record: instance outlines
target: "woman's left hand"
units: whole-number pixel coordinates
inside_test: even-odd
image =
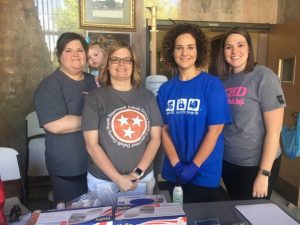
[[[268,193],[268,189],[269,177],[266,176],[261,174],[258,174],[256,177],[256,178],[253,185],[253,190],[252,194],[253,198],[262,198],[267,197]]]

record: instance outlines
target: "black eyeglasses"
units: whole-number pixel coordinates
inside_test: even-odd
[[[122,62],[124,64],[132,64],[133,62],[133,60],[129,57],[122,58],[114,57],[115,58],[110,58],[110,62],[113,64],[120,64]]]

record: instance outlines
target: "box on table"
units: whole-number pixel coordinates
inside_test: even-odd
[[[53,210],[45,211],[37,213],[33,213],[30,224],[39,225],[49,224],[66,225],[70,224],[93,225],[113,225],[112,207],[99,207],[85,208],[75,209],[57,210]]]
[[[136,205],[134,206],[142,205],[160,203],[167,203],[166,199],[164,195],[137,195],[135,196],[119,196],[117,202],[117,204],[118,206],[123,205]]]
[[[182,207],[179,203],[164,203],[160,204],[158,203],[156,204],[152,204],[136,206],[131,205],[118,206],[115,212],[115,220],[114,225],[136,225],[141,224],[145,225],[149,224],[180,225],[187,225],[187,217]]]

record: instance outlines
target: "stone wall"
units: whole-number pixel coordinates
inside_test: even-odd
[[[25,141],[26,140],[25,133],[25,120],[26,114],[33,110],[33,105],[32,101],[34,89],[43,77],[52,70],[52,66],[48,50],[44,40],[44,36],[42,32],[34,3],[34,0],[29,0],[15,1],[9,0],[1,0],[0,5],[0,88],[0,146],[5,146],[14,148],[21,153],[21,162],[25,162],[23,161],[26,146]]]

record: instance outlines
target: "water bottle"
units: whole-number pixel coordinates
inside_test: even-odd
[[[183,202],[183,192],[182,188],[179,183],[177,183],[174,188],[173,191],[173,202],[176,202],[181,204],[182,206]]]

